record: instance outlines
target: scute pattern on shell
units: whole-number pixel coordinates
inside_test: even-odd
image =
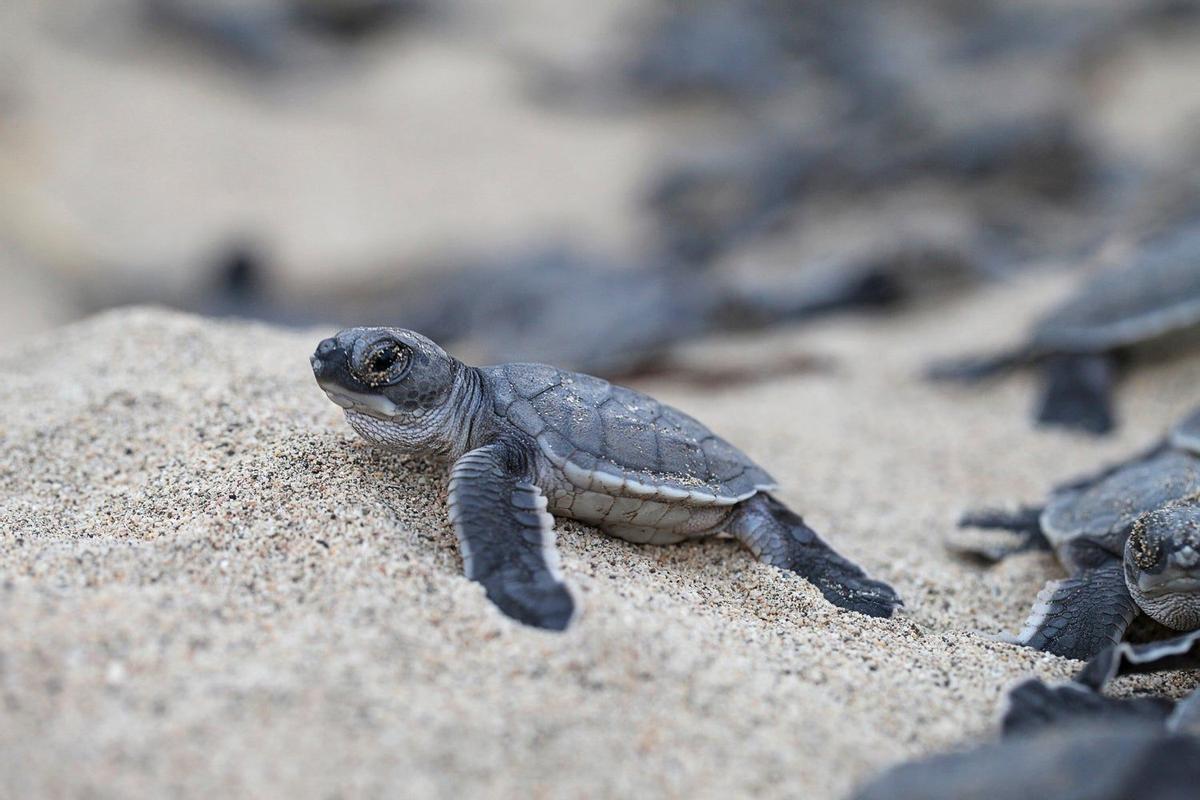
[[[538,364],[507,364],[482,370],[494,393],[497,413],[537,441],[543,452],[580,488],[619,496],[646,497],[703,505],[729,505],[776,486],[774,479],[736,448],[716,436],[697,420],[638,392],[592,377]]]
[[[1051,312],[1035,330],[1034,342],[1048,349],[1068,352],[1101,350],[1148,341],[1200,325],[1200,231],[1188,231],[1145,246],[1137,261],[1129,267],[1104,272],[1089,280],[1079,292]]]
[[[1055,547],[1078,538],[1085,538],[1103,545],[1119,556],[1134,522],[1143,514],[1162,507],[1173,501],[1200,491],[1200,459],[1186,453],[1172,450],[1119,470],[1095,484],[1079,489],[1059,493],[1053,496],[1042,516],[1042,528]]]

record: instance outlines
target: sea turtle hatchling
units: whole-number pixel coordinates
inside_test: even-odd
[[[449,485],[450,518],[459,541],[467,576],[483,585],[489,598],[506,614],[527,624],[550,629],[565,629],[574,614],[575,603],[559,572],[550,513],[577,519],[625,540],[665,545],[727,531],[766,563],[800,574],[839,607],[886,618],[901,603],[893,590],[832,550],[801,519],[770,494],[776,483],[761,467],[692,418],[645,395],[593,377],[535,363],[472,367],[460,362],[424,336],[402,328],[350,328],[320,343],[310,361],[319,386],[342,408],[351,427],[368,442],[387,448],[435,457],[452,464]]]
[[[962,526],[1003,529],[1022,533],[1022,543],[1010,549],[961,548],[990,562],[1034,545],[1052,548],[1071,577],[1049,582],[1037,597],[1033,610],[1016,640],[1033,648],[1084,660],[1120,639],[1139,612],[1175,631],[1200,629],[1200,409],[1177,424],[1162,442],[1149,451],[1089,477],[1055,489],[1044,506],[1012,513],[989,510],[965,514]]]
[[[1026,343],[1006,353],[936,365],[930,372],[932,379],[975,380],[1027,364],[1041,363],[1045,372],[1043,395],[1037,415],[1039,422],[1099,434],[1108,432],[1115,426],[1110,397],[1117,366],[1128,358],[1200,341],[1200,227],[1192,224],[1154,237],[1140,245],[1132,263],[1125,268],[1104,271],[1085,281],[1073,295],[1042,318],[1032,330]]]

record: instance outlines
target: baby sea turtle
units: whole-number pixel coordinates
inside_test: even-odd
[[[1027,342],[1009,353],[939,365],[931,371],[932,378],[974,380],[1029,364],[1040,364],[1045,372],[1045,386],[1037,417],[1040,422],[1099,434],[1110,431],[1114,425],[1110,396],[1117,366],[1129,357],[1157,352],[1182,343],[1192,343],[1200,329],[1200,228],[1193,225],[1153,238],[1139,247],[1134,262],[1123,269],[1101,272],[1085,282],[1072,297],[1048,313],[1034,327]]]
[[[317,383],[343,409],[352,428],[372,444],[452,462],[449,490],[450,517],[459,541],[467,576],[483,584],[488,596],[503,612],[524,623],[550,629],[565,629],[576,607],[559,573],[551,513],[593,524],[612,535],[638,543],[669,544],[727,531],[767,563],[796,572],[814,584],[833,604],[873,616],[888,617],[901,601],[890,587],[873,579],[833,550],[770,493],[776,483],[763,469],[694,419],[647,396],[600,379],[539,364],[465,365],[421,334],[398,328],[353,328],[321,342],[311,360]]]
[[[963,526],[1005,529],[1021,533],[1024,541],[1011,549],[975,549],[972,554],[994,561],[1010,553],[1038,545],[1052,548],[1071,577],[1046,584],[1016,642],[1067,657],[1086,659],[1120,639],[1139,612],[1176,631],[1200,629],[1200,409],[1175,426],[1163,442],[1148,452],[1094,475],[1052,491],[1045,506],[1013,513],[986,511],[967,514],[962,521]]]

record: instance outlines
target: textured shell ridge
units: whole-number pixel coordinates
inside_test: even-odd
[[[659,500],[668,503],[686,502],[698,505],[729,505],[776,486],[772,478],[745,455],[690,416],[634,390],[597,378],[538,364],[513,363],[485,369],[485,373],[495,385],[495,412],[534,440],[549,462],[561,471],[572,484],[583,490]]]

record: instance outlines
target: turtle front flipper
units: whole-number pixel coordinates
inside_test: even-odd
[[[1098,435],[1109,433],[1116,426],[1111,402],[1116,370],[1113,358],[1105,355],[1062,355],[1047,359],[1044,368],[1044,390],[1036,417],[1040,424],[1067,428]]]
[[[948,543],[948,548],[958,556],[986,566],[994,565],[1008,557],[1023,552],[1039,550],[1051,550],[1052,546],[1042,529],[1040,519],[1044,508],[1026,506],[1014,511],[999,509],[979,509],[965,512],[958,522],[959,528],[973,528],[1008,531],[1015,534],[1012,541],[1004,544],[983,544],[953,540]]]
[[[1083,571],[1068,579],[1048,582],[1039,594],[1032,611],[1016,641],[1035,649],[1085,661],[1120,639],[1138,611],[1127,587],[1121,562],[1112,561]]]
[[[871,616],[888,618],[902,602],[894,590],[885,583],[868,578],[862,569],[836,552],[826,543],[793,512],[767,494],[758,494],[739,504],[728,524],[728,531],[764,562],[796,573],[817,587],[828,601],[837,606]]]
[[[1121,675],[1136,674],[1172,670],[1185,670],[1200,669],[1200,631],[1194,631],[1168,639],[1138,644],[1123,642],[1110,646],[1099,653],[1073,678],[1075,682],[1100,691],[1114,678]]]
[[[501,442],[475,449],[461,457],[452,468],[449,486],[450,517],[459,541],[467,577],[482,584],[490,600],[506,615],[522,623],[551,630],[565,630],[574,614],[574,602],[558,571],[558,557],[554,547],[553,519],[546,510],[547,500],[528,475],[529,456],[517,445]]]

